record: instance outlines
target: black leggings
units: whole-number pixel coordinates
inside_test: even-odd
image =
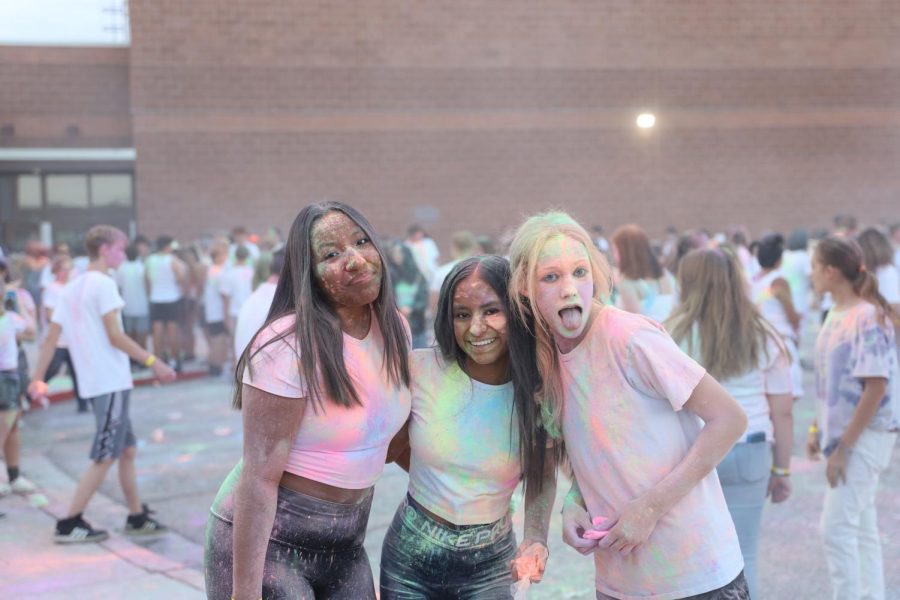
[[[275,521],[269,540],[264,568],[262,597],[266,600],[339,600],[375,600],[374,583],[368,557],[363,545],[372,499],[371,491],[361,502],[352,505],[329,502],[279,487]],[[206,533],[204,568],[208,600],[229,600],[232,594],[233,493],[241,470],[240,462],[224,482],[212,507]]]

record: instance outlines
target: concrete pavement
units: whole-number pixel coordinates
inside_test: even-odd
[[[64,513],[77,479],[88,463],[87,454],[93,431],[92,415],[76,415],[73,402],[63,402],[29,414],[24,418],[22,470],[48,496],[49,504],[41,509],[31,506],[26,498],[16,496],[0,499],[0,510],[8,515],[0,521],[0,597],[39,599],[203,599],[202,548],[207,511],[220,482],[239,457],[241,441],[241,415],[230,408],[230,382],[222,378],[138,388],[133,393],[132,415],[139,439],[138,475],[141,494],[173,532],[155,540],[134,541],[122,535],[126,512],[115,474],[111,473],[84,515],[93,525],[111,530],[111,539],[97,545],[59,546],[52,544],[53,519]],[[812,463],[799,456],[813,408],[808,393],[795,412],[797,440],[793,470],[794,496],[784,505],[767,507],[760,541],[760,585],[764,599],[823,599],[831,597],[817,524],[825,482],[823,463]],[[561,544],[558,504],[551,526],[551,557],[545,582],[532,588],[531,599],[593,599],[593,562]],[[896,499],[900,490],[900,451],[895,451],[895,461],[886,473],[879,496],[879,515],[890,599],[900,600],[900,513]],[[406,474],[391,464],[377,486],[366,543],[377,579],[381,539],[406,488]],[[558,503],[568,487],[567,482],[560,481]],[[517,511],[517,532],[521,533],[521,513]]]

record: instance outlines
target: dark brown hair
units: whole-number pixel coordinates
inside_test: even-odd
[[[864,265],[863,252],[860,246],[856,241],[832,236],[828,236],[817,243],[814,257],[824,265],[836,268],[852,285],[853,291],[864,300],[874,305],[881,312],[879,320],[884,324],[889,321],[897,323],[897,319],[891,306],[879,292],[877,277]]]
[[[649,279],[654,280],[663,276],[663,270],[657,258],[652,249],[649,238],[642,228],[634,224],[620,226],[613,234],[612,241],[618,253],[618,269],[625,278],[635,280]]]
[[[893,264],[894,260],[894,252],[891,244],[887,237],[879,230],[875,228],[869,227],[864,230],[857,236],[856,240],[862,249],[864,262],[868,270],[876,271],[880,267]]]
[[[372,304],[373,316],[381,331],[384,345],[383,366],[393,384],[409,386],[408,354],[410,341],[396,306],[392,285],[385,257],[373,228],[365,217],[353,207],[339,202],[329,201],[308,205],[299,212],[291,227],[285,246],[284,263],[266,322],[254,336],[280,318],[289,315],[295,315],[294,326],[281,332],[251,353],[253,341],[245,349],[235,369],[234,407],[240,408],[243,372],[245,367],[249,368],[252,356],[270,344],[284,339],[293,334],[298,369],[307,386],[314,411],[321,406],[325,395],[336,405],[347,407],[363,404],[343,361],[343,336],[339,321],[327,296],[315,277],[311,235],[313,227],[320,218],[333,211],[341,212],[357,224],[377,251],[382,263],[383,274],[378,296]],[[320,376],[324,383],[324,392],[319,382]]]

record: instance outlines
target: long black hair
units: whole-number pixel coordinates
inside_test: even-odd
[[[547,450],[548,435],[544,428],[539,405],[533,400],[541,382],[537,366],[536,342],[526,323],[517,318],[509,303],[508,287],[511,276],[510,264],[506,258],[491,255],[471,257],[460,262],[452,269],[442,284],[434,324],[435,337],[445,363],[456,362],[465,373],[466,355],[456,342],[453,324],[453,297],[457,284],[471,276],[476,276],[489,285],[499,298],[507,319],[508,326],[507,333],[509,352],[508,376],[512,379],[514,394],[514,415],[510,425],[510,433],[515,435],[517,429],[519,441],[519,452],[524,481],[541,489]]]
[[[323,403],[323,394],[338,406],[363,405],[343,361],[343,338],[339,320],[315,276],[311,234],[314,224],[326,214],[335,211],[341,212],[357,224],[377,251],[382,263],[382,277],[379,293],[373,304],[373,318],[378,322],[383,338],[383,367],[394,385],[409,386],[408,354],[410,341],[395,304],[393,290],[384,254],[374,230],[366,218],[354,208],[341,202],[328,201],[308,205],[299,212],[290,229],[285,246],[284,262],[271,306],[264,325],[254,336],[278,319],[287,315],[295,315],[294,327],[281,332],[253,352],[251,342],[244,351],[235,369],[234,407],[240,408],[243,370],[249,368],[252,356],[267,345],[294,335],[298,369],[307,386],[314,410]],[[324,380],[324,391],[320,387],[319,376]]]

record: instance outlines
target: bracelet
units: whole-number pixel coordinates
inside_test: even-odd
[[[808,433],[813,434],[815,434],[819,432],[818,428],[815,424],[811,424],[808,429]]]
[[[782,477],[786,477],[790,476],[790,468],[781,468],[773,466],[771,470],[771,473],[776,476]]]
[[[157,361],[157,357],[152,354],[144,361],[143,365],[148,368],[153,366],[152,365]]]

